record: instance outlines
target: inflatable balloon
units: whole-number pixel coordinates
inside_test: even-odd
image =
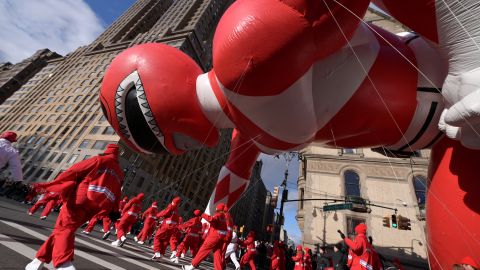
[[[222,168],[206,211],[213,212],[216,204],[225,203],[229,206],[238,200],[247,187],[253,166],[260,152],[271,154],[301,149],[313,141],[332,147],[355,148],[366,147],[386,149],[390,155],[405,156],[417,150],[432,147],[431,184],[427,202],[428,247],[432,269],[444,269],[465,256],[480,257],[480,237],[476,226],[480,224],[478,186],[473,169],[480,152],[480,110],[479,85],[480,51],[477,44],[480,34],[479,5],[470,0],[448,4],[441,0],[375,1],[378,6],[418,33],[401,33],[397,35],[361,21],[370,3],[364,0],[279,1],[269,0],[241,0],[235,2],[221,18],[213,39],[213,69],[204,74],[196,63],[182,52],[163,44],[142,44],[126,50],[116,57],[105,74],[100,96],[103,111],[116,132],[131,148],[144,153],[160,153],[181,154],[189,150],[214,146],[218,141],[220,128],[234,128],[228,161]],[[455,246],[455,252],[446,252],[454,239],[462,239],[462,243]],[[447,226],[461,226],[462,230],[451,230],[447,233],[438,223]],[[453,217],[445,222],[445,213]]]

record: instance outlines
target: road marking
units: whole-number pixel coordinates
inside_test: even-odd
[[[139,254],[125,248],[111,246],[110,241],[106,242],[107,241],[97,239],[92,237],[89,237],[90,240],[96,242],[106,245],[112,248],[112,249],[117,248],[118,248],[127,253],[140,257],[150,260],[151,258],[150,256]],[[143,263],[138,262],[132,259],[129,260],[132,260],[131,264],[143,264],[145,268],[154,270],[158,270],[158,267],[154,267]],[[89,243],[87,241],[76,238],[79,241],[81,241],[87,245],[92,245],[90,246],[98,247],[97,249],[101,250],[105,250],[105,249]],[[175,269],[177,270],[178,268],[172,266],[167,264],[161,264],[162,268],[164,266],[169,268],[171,269]],[[103,252],[115,253],[118,256],[124,256],[123,255],[112,250],[107,250]],[[129,245],[128,247],[134,247],[130,245]],[[130,259],[126,257],[125,260]],[[137,249],[135,249],[141,251],[143,250]],[[119,258],[124,259],[123,257]]]
[[[79,250],[75,250],[75,254],[78,256],[90,261],[101,266],[111,269],[126,270],[126,269],[119,266],[111,263],[104,260],[91,255],[85,252]],[[27,228],[21,225],[12,222],[1,220],[0,221],[1,222],[14,228],[22,231],[30,235],[40,239],[45,241],[48,237],[42,234]],[[31,259],[32,259],[36,256],[32,256]]]
[[[37,251],[30,247],[26,245],[20,243],[16,240],[6,235],[2,234],[0,234],[0,244],[30,259],[35,258],[36,253]],[[45,268],[54,270],[53,266],[49,265],[44,265]]]

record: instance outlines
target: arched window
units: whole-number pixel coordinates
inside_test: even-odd
[[[419,207],[421,207],[425,205],[426,197],[425,199],[426,194],[426,190],[427,182],[425,177],[420,175],[415,175],[413,178],[413,184],[417,200]]]
[[[344,174],[345,186],[345,196],[356,196],[360,197],[361,196],[360,191],[360,180],[359,176],[355,171],[351,170],[347,170]]]

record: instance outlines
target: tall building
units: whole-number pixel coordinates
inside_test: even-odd
[[[302,244],[314,249],[319,246],[329,247],[341,241],[337,230],[342,230],[348,237],[353,237],[355,226],[360,223],[366,223],[368,230],[367,234],[372,236],[376,250],[388,260],[399,258],[406,269],[427,269],[427,245],[425,237],[425,198],[427,173],[429,160],[429,151],[421,151],[411,158],[390,158],[368,149],[328,149],[314,143],[300,151],[301,158],[298,188],[299,199],[322,199],[317,201],[299,201],[296,218],[302,233]],[[401,25],[380,13],[370,10],[363,19],[395,33],[406,31]],[[392,216],[396,212],[392,209],[397,209],[397,214],[410,219],[412,230],[402,230],[392,227]],[[352,202],[352,209],[342,209],[348,202]]]
[[[263,163],[261,160],[256,162],[252,172],[252,175],[250,179],[250,183],[247,189],[242,196],[230,210],[232,216],[237,227],[244,226],[244,234],[253,230],[259,236],[264,234],[266,229],[262,224],[265,208],[265,203],[267,195],[267,190],[261,176],[261,172]]]
[[[0,105],[16,91],[18,90],[38,72],[47,65],[47,61],[53,59],[59,58],[63,56],[58,54],[47,49],[41,49],[43,50],[38,50],[35,54],[19,63],[15,64],[9,63],[11,62],[0,63]]]
[[[98,95],[103,75],[113,58],[122,51],[137,44],[152,42],[161,42],[180,49],[189,55],[206,71],[211,67],[211,46],[214,30],[221,16],[233,0],[138,0],[102,34],[89,45],[81,47],[64,57],[47,59],[45,66],[0,106],[1,117],[0,130],[15,130],[19,136],[18,145],[23,162],[24,179],[28,182],[49,181],[74,163],[100,153],[109,142],[118,142],[119,138],[103,116],[98,99]],[[164,155],[146,156],[135,153],[124,146],[121,152],[121,164],[125,168],[126,176],[123,190],[128,196],[142,191],[146,193],[146,203],[156,200],[165,205],[175,195],[183,197],[182,210],[190,213],[192,209],[205,207],[215,184],[217,176],[228,155],[230,131],[223,132],[221,141],[217,147],[189,153],[181,156],[170,156]]]

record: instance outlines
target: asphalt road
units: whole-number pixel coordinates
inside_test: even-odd
[[[52,212],[46,220],[39,220],[40,209],[32,216],[27,215],[27,210],[30,206],[0,196],[0,269],[9,269],[21,270],[34,258],[36,252],[50,234],[54,226],[58,213]],[[149,246],[135,243],[132,235],[128,235],[128,239],[123,247],[114,247],[109,244],[115,240],[115,234],[111,234],[108,240],[101,240],[102,234],[100,224],[97,224],[94,231],[88,236],[81,233],[81,228],[77,232],[75,247],[75,253],[74,266],[79,270],[91,270],[116,269],[120,270],[141,269],[181,269],[181,265],[188,265],[192,259],[188,255],[177,264],[169,261],[170,252],[159,262],[150,261],[153,251]],[[200,269],[213,269],[212,263],[207,261],[200,264]],[[52,265],[48,265],[43,269],[54,269]]]

